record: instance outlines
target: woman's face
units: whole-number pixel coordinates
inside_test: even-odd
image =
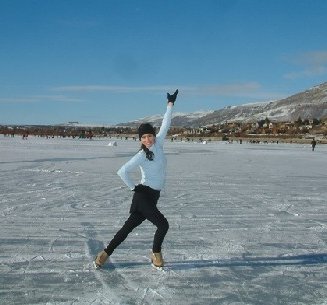
[[[152,134],[143,134],[141,137],[141,143],[147,147],[145,148],[149,148],[154,144],[155,140],[155,136]]]

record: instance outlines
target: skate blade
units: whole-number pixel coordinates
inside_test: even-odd
[[[155,266],[153,263],[151,264],[153,268],[160,271],[164,271],[163,267]]]
[[[101,265],[97,265],[94,260],[93,263],[94,268],[98,270],[101,269]]]

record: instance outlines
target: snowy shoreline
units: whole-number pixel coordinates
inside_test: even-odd
[[[172,135],[167,137],[167,141],[172,141],[173,137],[175,139],[173,141],[178,142],[201,143],[204,141],[209,142],[213,142],[232,143],[230,142],[238,143],[242,140],[242,143],[250,143],[254,141],[257,141],[261,143],[267,143],[290,144],[311,144],[312,139],[315,138],[319,144],[327,144],[327,138],[321,135],[308,135],[303,138],[295,136],[268,136],[264,134],[254,134],[251,136],[248,135],[243,137],[239,137],[229,136],[229,141],[223,141],[222,137],[204,136],[195,136],[189,137],[186,135]],[[62,137],[58,136],[50,137],[30,135],[23,140],[36,139],[40,139],[51,140],[55,139],[60,140],[69,140],[81,142],[96,141],[106,141],[109,143],[115,141],[121,141],[119,140],[138,142],[137,138],[138,136],[134,134],[126,134],[122,135],[114,135],[106,137],[94,137],[90,140],[76,137],[74,140],[72,137]],[[12,137],[8,135],[3,138],[6,139],[18,140],[22,139],[22,135],[16,135]]]

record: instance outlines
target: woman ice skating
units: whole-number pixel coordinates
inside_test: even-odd
[[[130,215],[123,226],[116,234],[110,242],[108,246],[96,256],[95,261],[96,267],[101,267],[118,246],[124,241],[132,230],[141,224],[144,220],[148,220],[157,227],[154,237],[151,258],[152,264],[157,267],[162,267],[164,263],[161,251],[162,244],[169,227],[168,221],[161,212],[157,209],[157,203],[160,196],[160,192],[164,185],[166,168],[166,160],[163,149],[164,141],[171,123],[172,109],[178,93],[178,89],[172,95],[167,93],[168,106],[159,132],[156,136],[155,128],[150,123],[141,124],[138,129],[139,139],[141,142],[141,150],[119,169],[117,173],[123,181],[134,193],[130,210]],[[130,172],[140,166],[142,177],[139,185],[135,185],[130,176]]]

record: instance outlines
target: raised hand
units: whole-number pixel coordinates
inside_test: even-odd
[[[173,93],[175,94],[170,95],[172,94],[167,93],[167,97],[168,103],[170,102],[174,104],[174,103],[176,100],[178,93],[178,89]]]

